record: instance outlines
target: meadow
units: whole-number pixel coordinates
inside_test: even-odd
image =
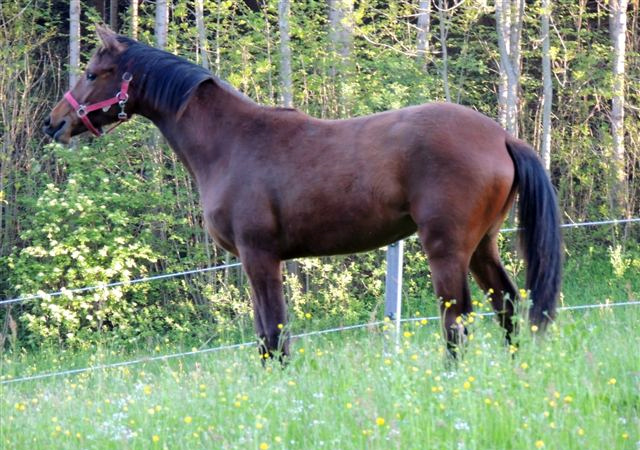
[[[168,360],[144,362],[127,367],[92,371],[70,376],[0,385],[0,441],[6,449],[236,449],[530,449],[638,449],[640,445],[640,335],[636,332],[640,317],[638,305],[561,312],[556,323],[544,337],[524,326],[517,346],[506,346],[497,324],[489,317],[478,314],[468,318],[471,333],[462,358],[454,365],[446,358],[438,321],[421,319],[420,311],[409,312],[416,319],[403,324],[397,348],[390,323],[294,341],[294,354],[287,368],[268,360],[264,369],[254,346]],[[89,352],[43,351],[38,355],[3,356],[2,380],[7,381],[19,374],[44,372],[122,360],[126,356],[108,347]],[[175,351],[171,343],[160,341],[150,354],[159,355]],[[486,311],[488,307],[478,300],[477,311]]]

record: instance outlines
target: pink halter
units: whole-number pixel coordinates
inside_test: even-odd
[[[126,113],[124,108],[128,100],[128,90],[132,77],[131,73],[125,72],[122,77],[122,81],[120,91],[114,97],[95,103],[87,105],[81,105],[73,96],[69,90],[63,96],[74,109],[76,113],[88,130],[92,132],[96,136],[101,136],[105,133],[102,132],[93,125],[88,117],[88,113],[100,109],[108,110],[113,104],[118,104],[121,110],[118,114],[118,122],[106,132],[111,132],[114,128],[130,118]]]

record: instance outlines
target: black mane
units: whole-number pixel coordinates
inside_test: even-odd
[[[133,75],[132,84],[136,84],[136,90],[152,106],[156,109],[165,112],[178,112],[188,99],[195,88],[205,81],[210,80],[216,83],[221,82],[205,69],[183,58],[149,46],[123,36],[118,36],[118,40],[128,47],[121,55],[118,64],[120,73],[127,71]]]

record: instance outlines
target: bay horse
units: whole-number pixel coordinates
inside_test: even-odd
[[[432,103],[343,120],[319,120],[294,109],[260,106],[196,64],[97,26],[100,44],[79,81],[55,106],[45,122],[44,131],[58,142],[68,143],[72,136],[88,131],[101,136],[102,127],[128,119],[134,113],[152,120],[197,182],[207,230],[219,245],[240,258],[251,284],[255,327],[261,354],[286,356],[289,352],[286,303],[283,295],[282,261],[293,258],[361,252],[387,245],[417,232],[430,265],[432,281],[440,303],[443,333],[451,352],[463,341],[466,331],[460,317],[472,312],[468,278],[469,269],[489,298],[508,339],[514,331],[514,303],[519,296],[499,258],[497,234],[518,193],[520,240],[527,266],[526,287],[532,300],[529,312],[530,323],[543,329],[553,318],[561,280],[561,239],[555,191],[538,157],[530,145],[509,135],[493,120],[469,108],[449,103]]]

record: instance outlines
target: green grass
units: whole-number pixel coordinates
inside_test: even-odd
[[[263,370],[253,347],[161,362],[141,363],[131,367],[95,371],[72,376],[0,386],[1,438],[2,448],[21,449],[195,448],[346,449],[525,449],[540,446],[549,449],[636,449],[640,440],[640,338],[637,332],[640,308],[632,306],[561,314],[558,323],[543,340],[525,331],[518,350],[505,348],[497,325],[489,318],[475,318],[465,356],[457,367],[447,367],[437,322],[405,324],[399,353],[394,352],[390,334],[379,329],[354,331],[299,340],[294,344],[295,357],[284,370],[272,362]],[[105,351],[92,354],[59,355],[63,359],[45,358],[50,367],[37,366],[37,370],[55,370],[68,367],[74,357],[96,363],[118,357]]]
[[[390,332],[377,327],[296,340],[293,345],[294,356],[285,370],[271,362],[263,369],[254,347],[86,372],[82,374],[0,385],[0,449],[135,449],[139,448],[276,449],[529,449],[640,449],[640,363],[639,306],[560,312],[557,324],[544,339],[523,331],[519,348],[505,348],[499,327],[489,318],[476,317],[470,328],[473,335],[457,368],[447,363],[437,321],[405,323],[400,350],[396,354]],[[24,376],[173,353],[198,345],[204,347],[253,340],[244,317],[237,325],[210,342],[186,339],[179,345],[164,337],[125,350],[107,345],[90,350],[44,349],[29,354],[16,349],[1,355],[0,382]],[[640,298],[640,259],[634,251],[614,257],[613,252],[591,251],[572,256],[565,264],[563,304],[574,305]],[[435,302],[408,298],[403,309],[411,316],[418,310],[429,315],[435,312]],[[332,326],[324,317],[293,321],[293,333]]]

